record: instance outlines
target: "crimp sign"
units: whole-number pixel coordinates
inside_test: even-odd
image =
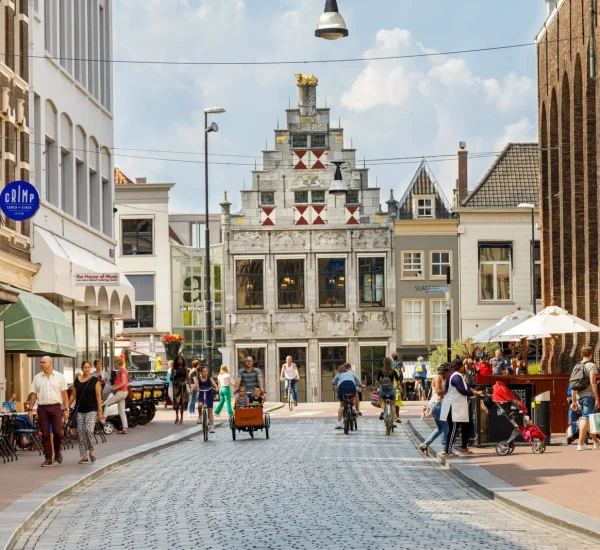
[[[15,181],[6,186],[0,193],[0,207],[5,215],[9,218],[16,221],[24,221],[33,217],[39,208],[40,204],[40,198],[37,189],[32,185],[25,181]]]

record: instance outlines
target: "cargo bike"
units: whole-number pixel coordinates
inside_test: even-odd
[[[239,407],[235,409],[234,415],[230,416],[229,421],[233,439],[235,442],[237,432],[248,432],[251,438],[254,438],[255,432],[265,430],[266,439],[269,439],[270,417],[269,413],[264,413],[262,404],[257,406]]]

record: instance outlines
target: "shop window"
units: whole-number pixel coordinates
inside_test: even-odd
[[[386,346],[360,346],[360,364],[361,380],[365,387],[363,391],[363,399],[367,400],[371,397],[373,386],[376,381],[379,370],[381,369],[385,358],[387,349]]]
[[[318,258],[318,269],[319,307],[324,308],[343,308],[346,306],[345,267],[345,258]]]
[[[304,259],[279,259],[277,263],[278,291],[278,305],[279,309],[301,309],[305,307],[304,274]]]
[[[148,255],[153,254],[153,220],[150,218],[145,218],[141,219],[121,219],[122,229],[122,255]]]
[[[480,292],[480,297],[481,301],[511,301],[511,267],[512,245],[509,243],[480,243],[479,248]]]
[[[375,258],[359,258],[359,291],[360,307],[383,307],[385,304],[385,257],[377,257]]]
[[[264,282],[264,263],[261,258],[260,260],[236,260],[236,267],[237,308],[238,310],[260,309],[264,309],[264,295],[263,290]]]

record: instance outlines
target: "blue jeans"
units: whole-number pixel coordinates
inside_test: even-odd
[[[445,449],[447,440],[448,432],[448,423],[440,420],[440,415],[442,406],[441,403],[435,403],[432,408],[432,415],[434,420],[436,424],[436,428],[422,445],[427,448],[441,435],[442,437],[442,448]]]
[[[588,420],[590,414],[595,414],[595,398],[592,396],[585,396],[580,398],[579,399],[579,403],[581,410],[582,414],[582,418]]]
[[[572,436],[575,437],[578,433],[577,412],[570,408],[569,407],[568,414],[568,421],[572,431]]]
[[[196,405],[198,397],[198,390],[195,390],[190,393],[190,395],[188,408],[188,412],[191,414],[195,414],[196,412]]]
[[[287,399],[290,383],[292,387],[293,397],[294,402],[296,403],[298,402],[297,391],[297,380],[295,380],[285,379],[285,391],[286,399]]]

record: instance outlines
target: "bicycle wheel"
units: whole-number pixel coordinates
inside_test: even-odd
[[[385,418],[386,432],[386,436],[390,436],[392,434],[393,430],[393,421],[390,408],[390,404],[388,403],[387,402],[385,409]]]
[[[343,420],[344,424],[344,434],[348,435],[349,431],[350,423],[350,421],[347,415],[345,415]]]
[[[292,391],[291,384],[290,387],[288,391],[288,396],[289,410],[292,411],[294,407],[294,405]]]
[[[203,413],[202,420],[203,432],[204,442],[208,441],[209,428],[208,423],[208,414],[205,407],[203,407]]]
[[[355,418],[353,422],[354,424],[354,430],[357,431],[357,419]]]
[[[236,428],[234,427],[235,428],[231,428],[232,432],[232,438],[234,442],[236,439]]]

